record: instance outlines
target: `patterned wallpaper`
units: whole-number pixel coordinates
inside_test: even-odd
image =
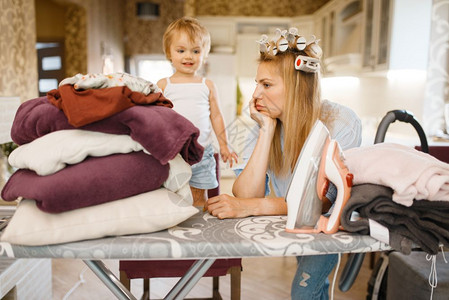
[[[87,74],[87,52],[86,11],[84,8],[77,5],[69,5],[66,11],[65,34],[65,73],[66,77],[70,77],[78,73]]]
[[[434,135],[442,131],[446,132],[446,126],[449,126],[445,121],[443,108],[445,104],[449,105],[449,14],[449,0],[433,0],[431,32],[429,54],[429,63],[427,71],[427,79],[423,112],[423,125],[424,129],[428,135]]]
[[[289,17],[310,14],[314,12],[329,0],[303,0],[299,1],[295,0],[281,0],[271,1],[249,0],[242,1],[240,0],[216,0],[212,1],[208,0],[197,0],[193,3],[196,15],[229,16],[266,16]]]
[[[0,26],[1,30],[0,37],[0,75],[0,96],[20,96],[22,101],[37,97],[38,93],[37,82],[37,53],[35,47],[36,40],[35,25],[35,11],[34,0],[2,0],[0,8]]]
[[[160,18],[156,20],[146,20],[138,18],[135,13],[137,0],[126,0],[125,5],[124,32],[125,32],[125,55],[128,56],[139,54],[158,53],[163,53],[162,46],[162,39],[164,31],[171,22],[183,16],[184,14],[184,2],[176,0],[154,0],[153,3],[159,3],[160,7]]]

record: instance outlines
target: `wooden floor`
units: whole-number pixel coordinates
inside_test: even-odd
[[[276,257],[272,258],[244,258],[243,263],[241,300],[276,299],[290,299],[290,285],[296,269],[296,261],[294,257]],[[53,262],[53,299],[62,299],[79,280],[81,273],[85,282],[79,285],[67,299],[92,299],[101,300],[114,299],[113,295],[81,260],[57,259]],[[368,257],[367,255],[364,264],[352,288],[347,292],[343,293],[338,288],[338,275],[334,295],[334,300],[358,300],[366,298],[367,285],[371,271],[368,265]],[[167,279],[151,279],[151,298],[163,298],[177,281],[174,277]],[[211,289],[212,283],[212,278],[202,278],[196,286],[187,297],[210,297],[212,293]],[[224,299],[230,299],[230,279],[228,275],[220,278],[220,293]],[[142,279],[132,280],[131,292],[139,299],[142,294]],[[105,261],[108,267],[118,276],[118,261]],[[344,266],[345,256],[343,256],[339,274]],[[332,283],[333,272],[329,278]]]
[[[271,258],[244,258],[242,262],[243,266],[241,300],[280,299],[290,299],[290,287],[296,268],[296,259],[292,257],[275,257]],[[53,278],[53,299],[62,299],[72,288],[76,287],[66,299],[87,300],[93,299],[98,300],[115,299],[113,295],[81,260],[61,259],[55,259],[52,264]],[[366,256],[361,270],[352,288],[347,292],[343,293],[338,288],[338,280],[346,260],[346,255],[343,255],[334,290],[334,300],[358,300],[366,298],[367,285],[371,272],[369,265],[369,255]],[[163,298],[177,281],[175,278],[151,279],[151,298]],[[210,297],[212,293],[212,278],[202,278],[187,297]],[[224,299],[230,299],[230,276],[228,275],[220,278],[220,293]],[[131,280],[131,292],[139,299],[142,294],[142,280]],[[229,193],[233,180],[221,180],[221,192]],[[106,264],[118,278],[118,261],[108,260]],[[332,286],[333,272],[329,278]],[[83,283],[79,284],[81,275]]]

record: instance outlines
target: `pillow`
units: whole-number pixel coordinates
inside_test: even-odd
[[[80,129],[125,135],[130,135],[132,139],[138,142],[162,164],[166,164],[179,153],[191,165],[201,161],[204,149],[198,142],[199,130],[187,119],[170,108],[152,105],[148,106],[137,105],[129,108],[105,119],[80,127]],[[11,138],[16,144],[21,145],[28,143],[39,137],[54,131],[66,129],[75,129],[68,121],[64,113],[50,103],[46,97],[41,97],[23,102],[16,113],[11,130]]]
[[[114,154],[102,157],[89,157],[82,162],[65,168],[56,173],[46,176],[39,176],[33,171],[22,169],[15,172],[6,183],[1,194],[3,199],[7,201],[14,201],[19,197],[36,200],[38,206],[41,210],[52,213],[56,213],[99,204],[135,195],[157,189],[168,179],[169,165],[162,165],[152,156],[140,151],[123,154]]]
[[[128,135],[119,135],[83,130],[74,129],[70,130],[61,130],[50,133],[38,138],[27,144],[22,145],[15,149],[10,155],[8,159],[9,164],[16,168],[33,170],[39,175],[43,176],[52,174],[62,169],[68,164],[75,164],[80,162],[89,156],[99,157],[117,153],[125,153],[142,151],[143,147]]]
[[[163,186],[173,192],[176,192],[186,185],[188,185],[192,175],[192,170],[190,165],[185,162],[183,158],[179,154],[175,158],[169,161],[169,171],[167,180],[164,182]]]
[[[80,240],[101,238],[107,236],[146,233],[167,229],[180,223],[197,213],[198,209],[186,203],[182,197],[163,188],[127,198],[102,204],[61,213],[55,214],[46,213],[38,209],[34,200],[25,199],[20,202],[9,224],[0,238],[2,242],[33,246],[71,242]]]

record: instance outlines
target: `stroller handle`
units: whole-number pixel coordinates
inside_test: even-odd
[[[392,110],[387,113],[383,118],[380,123],[377,130],[375,138],[374,143],[380,143],[384,141],[387,130],[390,124],[396,121],[396,120],[404,122],[409,123],[414,127],[417,132],[420,139],[421,146],[422,152],[428,153],[429,151],[427,139],[423,129],[416,119],[412,113],[405,110]]]

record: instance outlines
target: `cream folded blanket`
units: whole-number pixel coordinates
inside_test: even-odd
[[[10,155],[8,159],[9,164],[16,168],[33,170],[39,175],[43,176],[52,174],[64,168],[68,164],[75,164],[81,162],[88,156],[99,157],[119,153],[128,153],[132,152],[143,151],[149,154],[139,143],[131,139],[130,135],[122,135],[112,134],[76,129],[70,129],[52,132],[38,138],[27,144],[22,145],[15,149]]]
[[[80,163],[90,156],[95,157],[100,157],[118,153],[126,153],[143,151],[149,154],[139,143],[135,141],[128,135],[111,134],[77,129],[68,129],[49,133],[36,139],[29,143],[20,146],[11,153],[8,159],[11,166],[20,169],[29,169],[42,176],[51,175],[63,169],[68,165]],[[175,158],[169,161],[169,175],[163,185],[164,187],[173,192],[182,194],[186,201],[193,201],[188,184],[192,174],[190,165],[178,153]]]
[[[391,143],[380,143],[374,145],[349,149],[344,152],[345,158],[345,163],[349,170],[354,176],[353,183],[358,184],[369,183],[387,186],[393,189],[393,201],[406,206],[411,206],[414,199],[419,200],[436,200],[449,201],[449,164],[443,162],[428,154],[403,145]]]

